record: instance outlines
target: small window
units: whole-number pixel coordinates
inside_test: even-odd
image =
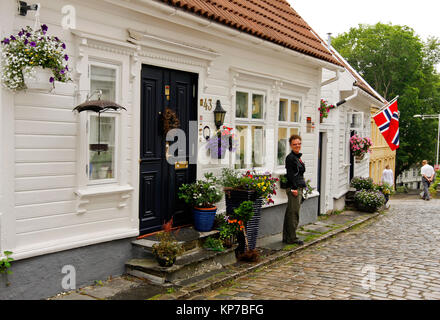
[[[119,112],[104,112],[99,118],[97,113],[89,112],[87,128],[88,134],[87,157],[87,173],[90,184],[110,183],[116,181],[118,148],[117,143],[117,136]],[[89,66],[90,86],[90,94],[94,94],[93,99],[97,99],[96,92],[98,90],[102,92],[101,99],[118,102],[119,74],[118,66],[96,62],[92,62]]]
[[[237,92],[236,99],[236,117],[239,118],[248,118],[248,93],[244,92]]]
[[[276,162],[278,166],[282,166],[285,164],[285,160],[287,156],[290,152],[290,147],[288,141],[292,135],[300,133],[300,102],[297,100],[285,98],[281,98],[279,102],[277,141],[277,155]]]

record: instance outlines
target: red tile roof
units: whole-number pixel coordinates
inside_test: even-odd
[[[313,57],[338,65],[341,65],[332,55],[315,34],[310,27],[289,4],[286,0],[158,0],[168,4],[217,22],[238,30],[277,44]]]

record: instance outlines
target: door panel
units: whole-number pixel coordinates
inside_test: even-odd
[[[166,158],[166,140],[161,122],[161,115],[167,107],[175,111],[180,121],[180,127],[185,133],[185,140],[186,150],[179,150],[179,155],[184,154],[183,160],[189,161],[189,152],[181,153],[189,149],[189,121],[197,121],[196,91],[198,76],[195,74],[179,71],[149,66],[143,66],[142,70],[141,107],[141,142],[140,173],[141,177],[140,192],[140,230],[142,234],[160,230],[162,224],[173,217],[175,226],[191,223],[192,215],[188,207],[183,204],[178,198],[178,189],[182,184],[193,182],[196,177],[196,165],[190,165],[185,169],[176,170],[174,164],[169,164]],[[169,86],[169,99],[165,94],[165,86]],[[156,192],[150,191],[153,185]],[[178,140],[177,136],[174,141]]]

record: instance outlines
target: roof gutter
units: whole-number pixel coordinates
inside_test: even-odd
[[[182,18],[193,22],[204,28],[209,28],[230,36],[240,38],[257,45],[269,48],[279,52],[283,52],[295,57],[302,59],[312,64],[334,71],[339,71],[343,72],[344,68],[342,67],[318,58],[312,57],[285,47],[275,44],[271,42],[248,34],[237,30],[203,18],[171,6],[168,4],[150,0],[139,0],[139,2],[154,8],[168,15],[181,17]],[[122,4],[120,1],[104,0],[120,6],[122,5],[130,8],[136,10],[134,7],[131,7],[127,4]]]
[[[340,71],[338,70],[336,70],[336,74],[335,77],[329,79],[321,83],[321,87],[323,87],[339,80],[340,78]]]

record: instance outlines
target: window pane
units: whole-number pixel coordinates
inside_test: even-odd
[[[289,139],[290,137],[290,136],[295,135],[299,135],[299,129],[297,128],[291,128],[290,130],[290,134]]]
[[[237,92],[236,95],[236,117],[239,118],[248,118],[248,93],[242,92]]]
[[[293,122],[299,122],[299,103],[296,101],[291,101],[291,110],[290,121]]]
[[[100,131],[100,145],[108,145],[108,150],[99,152],[90,150],[89,159],[90,159],[89,168],[89,179],[93,180],[110,179],[114,178],[115,140],[115,117],[111,117],[101,116]],[[92,115],[90,118],[90,128],[89,145],[98,144],[98,137],[99,133],[98,128],[98,116]]]
[[[235,168],[238,169],[242,169],[246,168],[246,158],[247,134],[247,127],[245,126],[237,126],[236,129],[236,133],[238,141],[238,145],[236,149],[236,157]]]
[[[97,66],[91,65],[90,73],[90,80],[91,78],[90,87],[90,95],[96,90],[102,90],[102,99],[105,100],[116,101],[116,69]]]
[[[263,127],[261,126],[252,126],[252,167],[261,167],[264,165],[263,160],[264,156],[263,152],[264,144],[264,134]]]
[[[263,119],[263,95],[259,95],[253,94],[252,97],[252,118],[255,119]]]
[[[284,165],[285,163],[285,159],[287,155],[288,137],[287,132],[287,128],[279,128],[278,131],[278,144],[277,163],[279,165]]]
[[[278,121],[287,121],[288,115],[288,100],[284,99],[280,99],[279,117]]]

